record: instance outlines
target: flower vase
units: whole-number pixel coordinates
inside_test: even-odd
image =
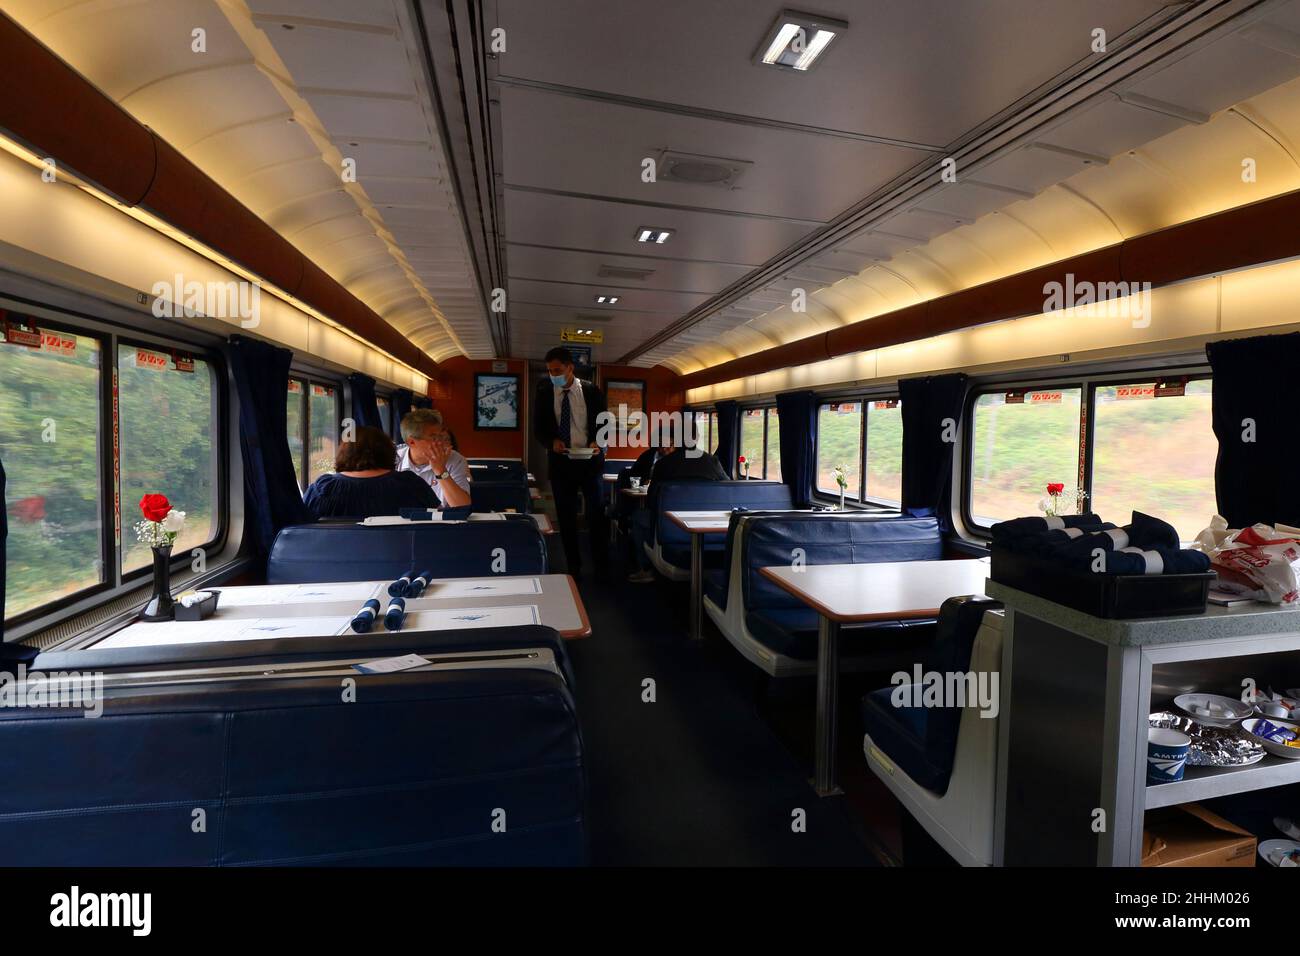
[[[153,592],[141,615],[142,621],[153,621],[172,620],[174,603],[170,591],[170,561],[172,548],[169,546],[153,547]]]
[[[839,511],[845,511],[845,489],[841,487],[839,495]]]

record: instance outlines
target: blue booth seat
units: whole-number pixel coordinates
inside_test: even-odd
[[[935,518],[907,518],[858,513],[789,512],[768,514],[739,513],[733,517],[724,552],[729,560],[722,570],[705,574],[705,610],[740,653],[773,676],[814,673],[817,648],[818,614],[811,608],[761,574],[761,567],[791,565],[798,548],[806,565],[847,564],[941,559],[942,538]],[[853,669],[926,643],[932,636],[934,621],[881,621],[842,627],[841,654],[863,658],[856,664],[847,661],[841,668]],[[859,638],[870,631],[870,640]]]
[[[469,459],[468,463],[470,467],[472,482],[483,481],[515,481],[527,484],[527,471],[523,462],[518,460],[504,459]]]
[[[650,556],[657,570],[672,580],[689,580],[691,561],[691,536],[665,516],[669,511],[711,511],[792,509],[793,505],[789,487],[783,483],[739,480],[721,481],[667,481],[652,484],[648,506],[655,507],[654,540],[651,546]],[[725,551],[725,542],[715,534],[704,537],[703,548],[707,562],[715,564]]]
[[[863,699],[864,751],[869,767],[935,841],[962,865],[989,866],[995,862],[994,841],[999,753],[999,713],[982,710],[987,701],[967,701],[965,706],[915,706],[912,700],[893,703],[899,688],[891,686],[870,693]],[[1002,665],[1002,604],[983,596],[950,597],[942,606],[933,644],[923,658],[923,672],[976,675],[1000,673]],[[995,690],[990,680],[986,682],[985,691]]]
[[[498,573],[515,574],[548,574],[546,544],[535,523],[530,519],[468,522],[434,522],[422,524],[367,526],[354,523],[297,525],[284,528],[277,534],[267,561],[266,583],[311,583],[395,579],[410,570],[431,570],[435,578],[484,577]],[[498,549],[504,549],[505,572],[494,571]]]
[[[531,512],[531,497],[528,485],[525,480],[487,480],[474,477],[470,486],[471,503],[472,511],[478,513],[512,510],[524,514]]]
[[[585,756],[573,697],[563,676],[536,653],[514,657],[490,653],[477,664],[377,675],[356,673],[351,662],[414,653],[432,657],[462,645],[478,650],[542,650],[555,647],[559,636],[549,627],[482,630],[444,643],[442,634],[359,635],[348,637],[62,652],[37,658],[35,669],[105,673],[103,713],[89,721],[77,710],[44,707],[0,708],[0,747],[25,770],[9,782],[0,798],[0,864],[41,866],[456,865],[577,865],[587,861]],[[355,700],[342,700],[339,674],[355,678]],[[274,665],[308,661],[314,666],[298,673]],[[203,810],[204,829],[194,830],[195,810]],[[116,675],[140,678],[113,686]]]

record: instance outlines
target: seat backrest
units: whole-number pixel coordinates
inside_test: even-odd
[[[952,596],[942,604],[933,642],[924,659],[924,673],[963,674],[969,671],[973,645],[987,611],[1002,609],[1003,603],[981,595]],[[926,721],[926,748],[932,760],[951,769],[962,712],[958,707],[932,707]]]
[[[662,548],[690,548],[690,535],[664,516],[670,511],[730,511],[740,507],[749,510],[789,509],[793,507],[789,486],[783,483],[739,480],[714,481],[702,480],[670,480],[651,484],[653,501],[648,501],[646,505],[658,508],[655,517],[655,537]],[[722,550],[726,543],[716,535],[705,536],[704,545],[707,550]]]
[[[520,513],[528,513],[531,508],[531,496],[526,482],[518,480],[480,480],[476,478],[471,482],[470,489],[472,511],[477,512],[504,511],[512,509]]]
[[[527,473],[523,462],[511,460],[478,459],[469,461],[472,482],[483,481],[517,481],[527,483]]]
[[[604,474],[619,474],[625,469],[632,467],[635,463],[635,459],[604,458],[603,463],[602,470]]]
[[[763,576],[759,569],[769,566],[790,566],[794,549],[801,549],[806,565],[848,564],[940,559],[942,555],[942,538],[935,518],[878,517],[869,514],[817,513],[795,512],[790,514],[759,517],[744,523],[741,535],[742,595],[746,611],[805,607],[798,599]]]
[[[316,676],[297,676],[264,656],[239,675],[217,674],[204,663],[114,666],[92,651],[57,654],[62,670],[76,670],[77,654],[105,676],[101,715],[93,720],[70,708],[16,707],[0,712],[0,747],[25,770],[9,781],[0,798],[0,862],[6,865],[76,866],[281,865],[576,865],[586,861],[584,754],[573,698],[563,677],[520,658],[489,665],[365,676],[352,669],[348,660],[445,652],[432,634],[381,637],[373,648],[356,639],[340,654],[339,639],[300,640],[290,661],[312,663]],[[512,638],[533,636],[541,649],[559,638],[550,628],[509,628]],[[509,807],[509,827],[493,833],[493,812]],[[355,699],[343,700],[340,673],[355,678]],[[113,677],[139,674],[150,680],[115,689]],[[203,810],[204,828],[194,830],[195,809]],[[493,633],[478,635],[490,651]],[[156,670],[181,671],[163,678]],[[213,665],[237,666],[230,658]]]
[[[315,583],[341,581],[392,580],[413,569],[432,571],[434,578],[477,577],[494,575],[500,566],[497,549],[504,549],[506,574],[547,574],[547,554],[543,537],[533,520],[521,521],[437,522],[424,524],[365,526],[353,523],[288,526],[277,534],[267,561],[266,583]]]

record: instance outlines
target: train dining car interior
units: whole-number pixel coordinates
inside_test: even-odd
[[[1096,892],[1080,917],[1236,928],[1266,915],[1270,880],[1240,871],[1300,865],[1300,452],[1295,421],[1300,320],[1300,0],[249,0],[246,0],[0,0],[0,488],[4,493],[0,650],[0,863],[64,888],[37,906],[52,927],[107,926],[116,867],[162,894],[208,868],[493,868],[565,868],[555,886],[610,868],[861,868],[886,900],[925,890],[906,870],[1067,867]],[[999,887],[956,872],[945,896]]]

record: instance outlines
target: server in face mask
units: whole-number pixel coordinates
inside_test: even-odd
[[[603,449],[598,445],[597,436],[606,411],[606,399],[598,387],[575,377],[572,356],[566,348],[558,347],[549,351],[545,357],[549,381],[540,384],[533,404],[535,437],[548,450],[549,470],[561,537],[571,575],[581,570],[577,523],[578,500],[580,493],[584,499],[594,567],[603,568],[607,562],[608,527],[603,510],[600,483],[603,467]],[[590,457],[575,457],[570,452],[583,449],[594,449]]]

